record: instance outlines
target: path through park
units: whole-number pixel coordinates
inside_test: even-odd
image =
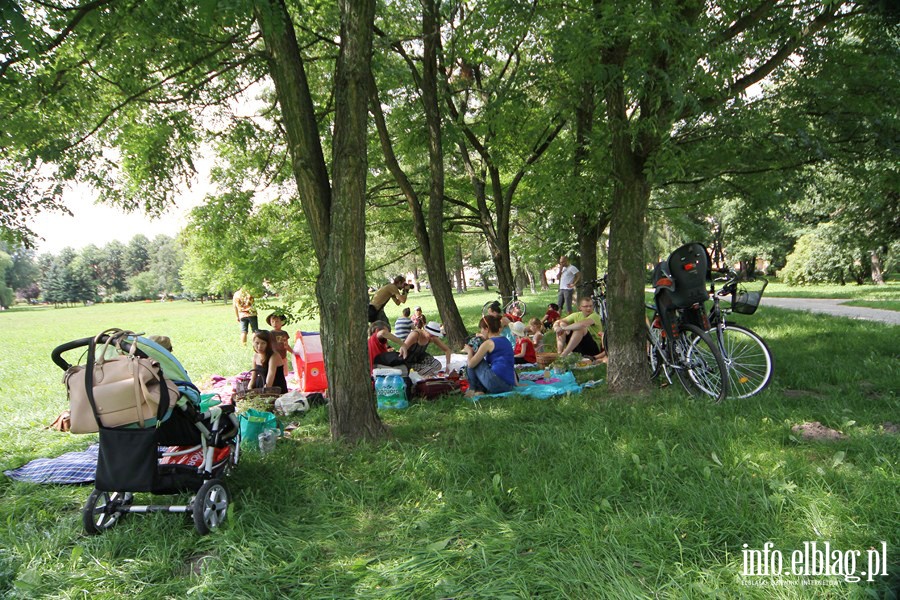
[[[900,325],[900,312],[889,310],[850,306],[842,304],[850,300],[842,299],[779,298],[775,297],[764,297],[760,305],[795,310],[800,310],[858,319],[878,321],[894,325]]]

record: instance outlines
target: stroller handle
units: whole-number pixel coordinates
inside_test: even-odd
[[[54,363],[64,371],[68,370],[71,366],[61,355],[65,352],[78,348],[87,347],[93,341],[94,337],[87,337],[62,344],[53,349],[51,353],[51,357]]]
[[[62,358],[62,353],[75,349],[89,346],[95,339],[98,345],[106,343],[110,336],[105,333],[96,337],[91,337],[83,338],[62,344],[53,349],[51,353],[51,357],[54,363],[66,372],[72,365]],[[123,339],[121,342],[122,349],[126,352],[130,351],[131,342]],[[147,355],[138,348],[136,354],[142,357]],[[127,333],[130,335],[137,335],[130,332]]]

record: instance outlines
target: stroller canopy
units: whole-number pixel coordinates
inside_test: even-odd
[[[171,380],[189,382],[191,381],[186,371],[179,361],[167,350],[155,342],[143,336],[137,336],[137,340],[138,350],[142,351],[149,357],[160,363],[164,376]],[[129,341],[133,340],[132,336],[128,336]]]

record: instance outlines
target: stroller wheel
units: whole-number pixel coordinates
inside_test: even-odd
[[[133,500],[133,495],[129,493],[115,492],[111,493],[94,489],[86,502],[82,512],[82,519],[85,532],[90,535],[97,535],[115,526],[124,515],[126,511],[119,510],[120,507],[130,505]]]
[[[203,483],[192,501],[192,512],[195,528],[199,534],[205,535],[223,523],[226,517],[229,499],[229,495],[224,483],[217,479],[211,479]]]

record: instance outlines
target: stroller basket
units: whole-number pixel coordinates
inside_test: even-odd
[[[750,315],[754,314],[759,306],[764,290],[769,282],[765,278],[746,282],[744,282],[738,285],[732,297],[732,304],[731,308],[733,312]]]

